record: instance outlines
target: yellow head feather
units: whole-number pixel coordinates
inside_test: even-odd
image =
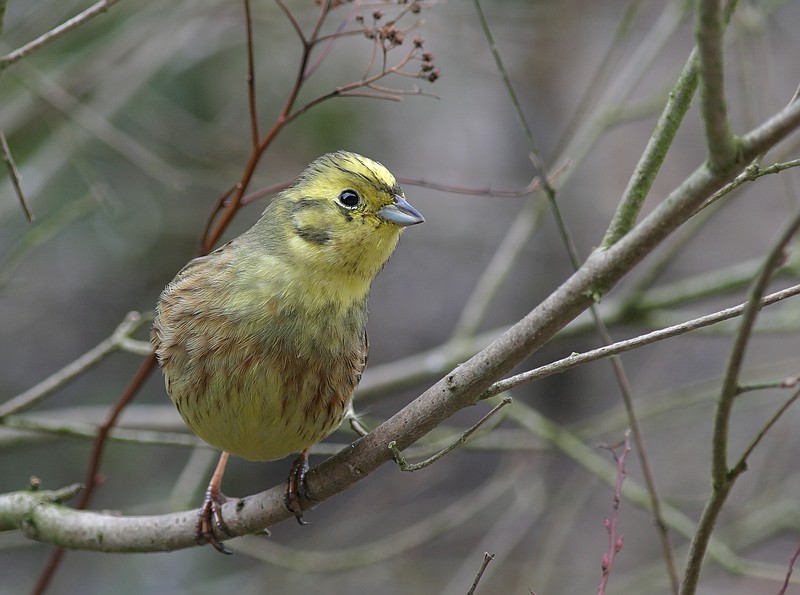
[[[365,296],[372,281],[391,255],[404,227],[424,221],[422,215],[406,202],[402,191],[393,175],[380,163],[350,152],[339,151],[322,156],[310,164],[293,185],[275,198],[251,232],[260,237],[281,237],[284,242],[274,242],[265,248],[272,253],[280,252],[290,265],[307,269],[317,278],[323,280],[327,277],[343,291]]]

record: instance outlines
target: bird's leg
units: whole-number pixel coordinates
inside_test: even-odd
[[[287,482],[284,501],[287,509],[292,512],[300,525],[304,525],[308,524],[303,520],[303,501],[313,501],[313,498],[309,496],[306,483],[306,474],[309,468],[308,458],[310,450],[306,447],[292,464]]]
[[[198,512],[198,518],[196,524],[196,540],[199,545],[209,543],[218,551],[225,554],[233,553],[222,544],[216,536],[214,528],[229,536],[233,536],[222,518],[221,509],[222,504],[227,500],[220,490],[220,486],[228,459],[229,454],[223,451],[207,488],[203,504]]]

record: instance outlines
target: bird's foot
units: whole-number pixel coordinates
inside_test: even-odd
[[[215,549],[221,553],[229,555],[233,553],[217,538],[217,532],[221,533],[229,537],[234,537],[224,521],[221,511],[222,504],[226,501],[226,497],[217,489],[215,490],[210,485],[206,492],[203,504],[198,512],[198,518],[196,524],[196,540],[198,545],[211,544]]]
[[[303,511],[304,503],[313,502],[313,498],[309,495],[306,480],[306,474],[309,469],[308,456],[308,449],[305,449],[292,464],[287,482],[284,500],[286,508],[294,515],[300,525],[307,525],[308,523],[303,520]]]

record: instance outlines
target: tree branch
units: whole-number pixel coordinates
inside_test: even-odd
[[[39,49],[52,42],[96,16],[104,12],[120,0],[101,0],[92,6],[32,41],[0,58],[0,72],[10,65],[18,61]]]
[[[727,163],[735,159],[736,147],[735,138],[730,128],[724,86],[723,36],[724,31],[721,0],[699,0],[695,34],[698,46],[700,89],[700,108],[705,132],[709,163],[712,170],[725,167]]]

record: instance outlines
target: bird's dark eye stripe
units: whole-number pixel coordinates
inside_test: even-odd
[[[317,209],[322,208],[324,202],[318,199],[302,198],[292,204],[291,209],[292,213],[298,213],[305,210]]]
[[[338,198],[339,202],[344,206],[348,208],[354,208],[358,206],[360,202],[360,198],[357,192],[350,189],[348,189],[341,192]]]
[[[314,244],[320,245],[329,244],[332,238],[330,232],[327,230],[310,226],[301,227],[295,226],[295,233],[302,239]]]

